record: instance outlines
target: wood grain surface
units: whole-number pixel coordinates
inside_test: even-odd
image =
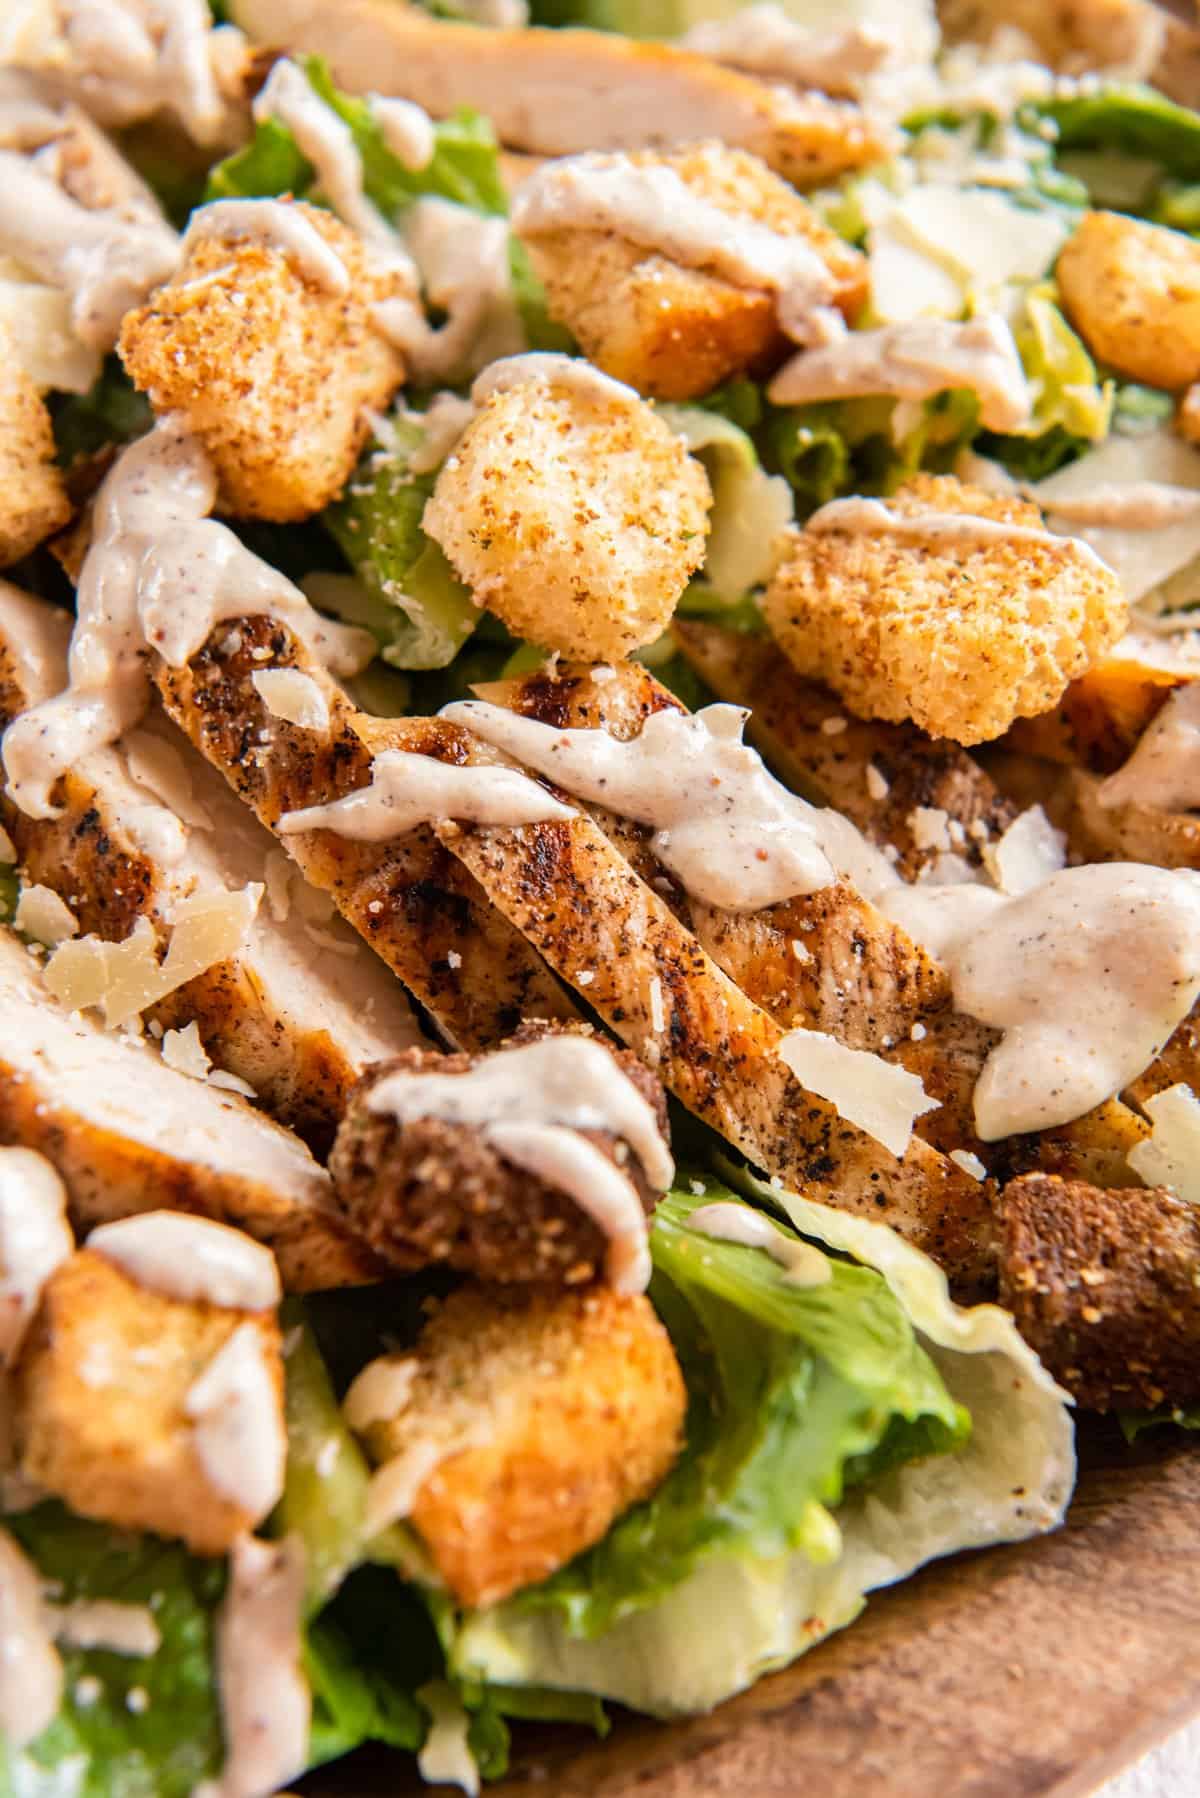
[[[1039,1541],[935,1564],[913,1580],[873,1597],[863,1618],[798,1663],[703,1718],[668,1726],[623,1716],[603,1744],[571,1731],[517,1727],[512,1775],[490,1791],[498,1798],[894,1798],[1082,1798],[1200,1710],[1200,1443],[1170,1430],[1128,1450],[1114,1428],[1084,1420],[1079,1488],[1064,1530]],[[395,1756],[363,1754],[303,1783],[312,1798],[398,1798],[423,1791],[410,1766]]]

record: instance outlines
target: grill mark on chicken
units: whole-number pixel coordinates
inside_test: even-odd
[[[559,984],[428,828],[421,827],[385,844],[355,843],[325,831],[288,835],[280,840],[311,883],[330,894],[344,918],[374,947],[454,1042],[465,1049],[483,1049],[505,1039],[526,1015],[565,1020],[577,1015]],[[259,616],[219,630],[185,669],[155,668],[155,677],[169,713],[265,825],[273,829],[282,813],[338,799],[369,782],[372,756],[386,747],[410,748],[411,722],[370,719],[358,712],[287,628]],[[269,714],[252,683],[251,674],[271,668],[298,667],[320,684],[329,708],[330,730],[323,742]],[[440,725],[422,739],[424,751],[445,760],[461,759],[461,733]]]

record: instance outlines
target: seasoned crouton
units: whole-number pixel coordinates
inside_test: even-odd
[[[540,177],[529,179],[514,207],[514,223],[545,286],[551,314],[570,329],[589,358],[611,375],[654,397],[686,401],[747,369],[761,370],[781,360],[789,344],[779,325],[775,297],[764,289],[739,285],[705,269],[681,266],[646,242],[592,229],[543,229],[535,224]],[[834,280],[833,302],[851,319],[867,296],[867,260],[830,231],[797,193],[748,151],[708,142],[668,152],[636,151],[603,159],[615,169],[670,169],[691,192],[734,220],[751,219],[782,237],[803,239],[819,253]]]
[[[1160,1188],[1109,1191],[1043,1174],[1029,1174],[1005,1187],[1000,1199],[1000,1302],[1015,1315],[1019,1329],[1050,1370],[1084,1406],[1100,1410],[1196,1404],[1200,1390],[1200,1211]]]
[[[931,735],[970,745],[1000,736],[1017,716],[1032,716],[1055,705],[1070,682],[1107,651],[1124,631],[1127,613],[1117,578],[1072,539],[1016,540],[921,538],[870,528],[861,532],[839,529],[832,518],[830,529],[802,531],[767,592],[763,609],[770,629],[797,671],[830,685],[859,717],[914,722]],[[1037,531],[1042,521],[1035,505],[945,478],[922,475],[905,484],[887,504],[893,514],[905,519],[961,514]]]
[[[439,544],[478,602],[495,612],[514,634],[583,661],[620,659],[660,635],[690,577],[703,561],[711,492],[703,467],[648,405],[614,384],[584,387],[577,376],[547,360],[534,375],[492,393],[446,463],[424,512],[423,527]]]
[[[580,1285],[600,1276],[609,1244],[600,1227],[565,1192],[506,1160],[481,1128],[430,1117],[401,1124],[393,1114],[371,1110],[370,1097],[379,1082],[397,1073],[466,1075],[480,1058],[412,1048],[368,1070],[351,1095],[329,1163],[337,1194],[349,1217],[383,1261],[405,1270],[441,1263],[494,1283],[527,1282]],[[604,1047],[656,1114],[660,1135],[667,1136],[667,1115],[662,1086],[634,1055],[592,1035],[590,1027],[579,1025],[570,1034],[582,1034]],[[623,1143],[605,1131],[580,1132],[627,1172],[648,1215],[658,1195],[635,1153],[622,1160]],[[502,1048],[518,1047],[564,1031],[533,1020]]]
[[[371,325],[371,305],[400,291],[401,277],[370,262],[360,238],[328,213],[296,202],[289,204],[328,244],[350,276],[345,292],[328,291],[284,249],[250,237],[233,241],[200,235],[185,244],[185,259],[177,275],[124,320],[118,350],[136,386],[147,392],[157,412],[179,412],[203,442],[219,473],[221,509],[240,515],[289,522],[313,514],[337,496],[351,472],[368,429],[363,409],[385,406],[405,372],[399,355]]]
[[[83,1516],[180,1539],[198,1554],[223,1554],[240,1534],[260,1523],[264,1510],[251,1510],[214,1486],[198,1446],[193,1394],[197,1382],[241,1327],[253,1331],[270,1381],[277,1430],[282,1430],[282,1357],[279,1327],[274,1313],[247,1312],[169,1298],[140,1286],[99,1253],[83,1249],[57,1269],[44,1289],[40,1308],[16,1374],[16,1437],[22,1474]]]
[[[1057,266],[1057,278],[1065,310],[1092,353],[1129,379],[1175,391],[1200,379],[1200,243],[1184,233],[1113,212],[1088,213],[1062,251]]]
[[[0,567],[7,566],[24,556],[69,520],[71,509],[61,474],[54,461],[55,449],[49,414],[32,381],[19,359],[9,333],[0,325]]]
[[[417,1488],[410,1519],[443,1579],[461,1605],[487,1605],[547,1576],[599,1539],[628,1507],[651,1494],[670,1469],[680,1449],[687,1393],[670,1340],[645,1297],[622,1297],[603,1287],[522,1298],[468,1285],[451,1296],[429,1322],[412,1357],[397,1357],[393,1365],[414,1368],[399,1414],[367,1426],[366,1441],[373,1460],[417,1465],[417,1455],[444,1453]]]

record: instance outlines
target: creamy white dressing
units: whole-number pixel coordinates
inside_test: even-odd
[[[14,1748],[21,1748],[41,1734],[58,1713],[62,1695],[63,1668],[55,1647],[39,1574],[8,1531],[0,1528],[0,1737]]]
[[[219,622],[263,612],[282,619],[339,673],[354,672],[376,648],[368,634],[322,620],[297,588],[243,546],[232,530],[208,517],[217,499],[217,476],[205,450],[177,416],[169,415],[121,454],[99,492],[94,506],[91,542],[77,586],[77,617],[70,648],[68,690],[16,718],[3,737],[2,753],[10,798],[26,814],[43,819],[59,815],[49,796],[59,776],[91,752],[114,743],[143,717],[151,695],[147,648],[177,668],[198,652]]]
[[[350,127],[315,91],[301,68],[285,57],[274,65],[252,108],[255,121],[261,123],[273,118],[289,130],[302,154],[314,168],[316,186],[336,214],[367,241],[393,251],[399,244],[393,228],[365,194],[362,161]]]
[[[0,1147],[0,1371],[13,1367],[47,1279],[74,1251],[73,1235],[66,1216],[67,1196],[56,1170],[39,1154],[22,1148]]]
[[[855,91],[860,82],[888,62],[895,48],[892,38],[876,24],[852,23],[830,30],[818,29],[793,19],[779,5],[767,3],[741,8],[731,18],[709,20],[695,26],[680,40],[682,46],[708,56],[721,63],[767,79],[842,94]]]
[[[131,1657],[146,1658],[155,1654],[161,1644],[161,1633],[152,1611],[146,1605],[108,1600],[79,1600],[50,1608],[49,1615],[56,1640],[80,1649],[99,1649]]]
[[[274,199],[227,199],[199,207],[192,214],[182,242],[184,254],[198,241],[252,241],[281,252],[293,260],[303,277],[322,290],[337,295],[349,291],[349,277],[344,262],[296,204]]]
[[[99,1225],[88,1238],[86,1246],[117,1266],[135,1283],[173,1299],[204,1302],[224,1308],[254,1311],[271,1310],[283,1296],[278,1269],[271,1251],[229,1225],[162,1209]]]
[[[468,1740],[471,1718],[456,1690],[447,1681],[434,1681],[419,1688],[416,1696],[429,1715],[430,1725],[425,1741],[417,1757],[418,1770],[425,1782],[431,1785],[454,1784],[474,1798],[480,1793],[480,1774]]]
[[[386,147],[406,169],[416,172],[426,168],[432,160],[436,149],[436,134],[433,122],[424,109],[412,101],[373,93],[366,98],[371,116],[379,127]]]
[[[688,1228],[712,1238],[763,1250],[784,1270],[789,1283],[806,1288],[826,1284],[832,1279],[832,1268],[828,1259],[819,1249],[799,1239],[786,1235],[770,1223],[768,1219],[748,1206],[730,1201],[718,1201],[699,1208],[691,1213],[686,1220]]]
[[[1099,483],[1086,492],[1064,495],[1042,501],[1049,515],[1069,525],[1105,527],[1138,531],[1158,530],[1200,516],[1200,491],[1153,480]]]
[[[386,842],[423,824],[449,819],[492,826],[512,826],[571,818],[574,813],[528,777],[513,769],[489,766],[471,767],[441,763],[425,755],[390,749],[374,757],[370,784],[336,801],[283,814],[275,827],[283,835],[324,828],[355,842]]]
[[[979,396],[981,423],[994,431],[1011,432],[1029,421],[1033,400],[1009,326],[999,314],[989,313],[963,323],[932,319],[914,319],[871,330],[855,331],[799,352],[773,378],[768,389],[769,399],[780,406],[866,395],[890,395],[914,403],[948,390],[967,389]]]
[[[231,1551],[229,1585],[217,1618],[217,1672],[227,1759],[219,1779],[198,1785],[192,1798],[264,1798],[304,1771],[308,1758],[311,1694],[303,1669],[303,1608],[305,1592],[305,1553],[299,1538],[292,1534],[281,1542],[265,1543],[249,1535],[238,1538]]]
[[[150,291],[173,275],[179,261],[179,241],[166,222],[151,215],[141,202],[91,210],[76,201],[35,161],[12,150],[0,149],[0,253],[14,258],[42,280],[69,295],[72,329],[83,346],[103,352],[113,348],[125,313],[143,302]]]
[[[625,403],[645,404],[636,390],[608,375],[584,359],[551,352],[530,352],[494,361],[477,376],[471,388],[471,399],[474,407],[480,407],[495,394],[511,391],[531,381],[539,381],[568,391],[580,398],[599,404]]]
[[[232,25],[214,31],[206,0],[55,0],[62,23],[62,40],[43,71],[56,88],[79,99],[84,108],[106,126],[124,126],[163,110],[173,113],[197,142],[208,145],[231,138],[238,76],[246,58],[245,39]]]
[[[512,202],[512,225],[518,236],[529,239],[569,230],[611,233],[684,266],[708,270],[735,285],[774,294],[781,330],[801,344],[812,340],[815,315],[832,306],[838,286],[825,261],[804,237],[784,235],[746,216],[728,213],[690,188],[674,169],[660,164],[637,165],[621,154],[590,153],[550,162],[522,184]],[[717,176],[722,148],[709,146],[695,153],[711,158]]]
[[[380,1081],[368,1094],[368,1109],[404,1124],[432,1117],[480,1129],[504,1157],[567,1194],[609,1238],[608,1280],[619,1291],[644,1291],[650,1273],[647,1228],[641,1201],[629,1178],[600,1149],[576,1133],[598,1130],[625,1142],[636,1155],[651,1186],[666,1191],[674,1174],[673,1162],[652,1108],[602,1044],[581,1036],[557,1035],[529,1044],[503,1050],[482,1059],[464,1075],[399,1071]]]
[[[485,217],[471,209],[432,195],[417,200],[406,215],[404,243],[418,273],[426,302],[447,315],[440,327],[431,327],[420,307],[405,299],[381,301],[374,309],[375,323],[406,356],[411,376],[427,383],[463,378],[495,360],[524,351],[527,341],[511,283],[509,224],[505,218]]]
[[[865,890],[891,883],[897,878],[883,857],[837,812],[808,805],[771,777],[758,754],[741,740],[747,713],[735,705],[713,704],[692,715],[666,709],[648,717],[638,737],[623,742],[600,729],[561,730],[485,702],[465,701],[448,706],[442,715],[467,728],[581,798],[654,828],[653,852],[695,898],[730,911],[749,912],[831,885],[840,871]]]
[[[990,1052],[974,1091],[976,1134],[985,1142],[1068,1123],[1122,1090],[1146,1068],[1200,995],[1200,874],[1139,864],[1109,863],[1066,869],[1025,894],[1010,899],[984,888],[902,888],[886,896],[882,906],[947,968],[957,1009],[1003,1032],[1001,1042]]]
[[[996,544],[1026,544],[1040,546],[1071,546],[1081,558],[1098,571],[1107,572],[1106,566],[1089,544],[1078,538],[1063,536],[1038,527],[1017,524],[966,513],[925,513],[903,516],[878,499],[855,497],[830,501],[811,516],[805,526],[806,531],[822,533],[836,532],[852,535],[888,535],[903,540],[969,549]]]
[[[192,1446],[211,1487],[256,1523],[267,1515],[282,1496],[287,1448],[279,1386],[268,1362],[262,1333],[254,1323],[244,1322],[231,1335],[187,1392],[183,1410],[192,1423]]]
[[[1191,681],[1175,689],[1142,735],[1124,765],[1101,783],[1096,796],[1102,806],[1142,805],[1169,811],[1184,811],[1200,808],[1200,681]]]

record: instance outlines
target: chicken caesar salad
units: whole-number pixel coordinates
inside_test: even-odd
[[[514,1719],[609,1729],[611,1704],[665,1718],[707,1710],[852,1622],[870,1595],[936,1556],[1034,1536],[1061,1522],[1074,1484],[1073,1407],[1119,1414],[1127,1431],[1200,1423],[1200,120],[1175,96],[1186,57],[1162,15],[1131,0],[1072,6],[622,0],[276,0],[2,0],[0,50],[0,1796],[20,1798],[261,1798],[367,1741],[471,1791],[504,1772]]]

